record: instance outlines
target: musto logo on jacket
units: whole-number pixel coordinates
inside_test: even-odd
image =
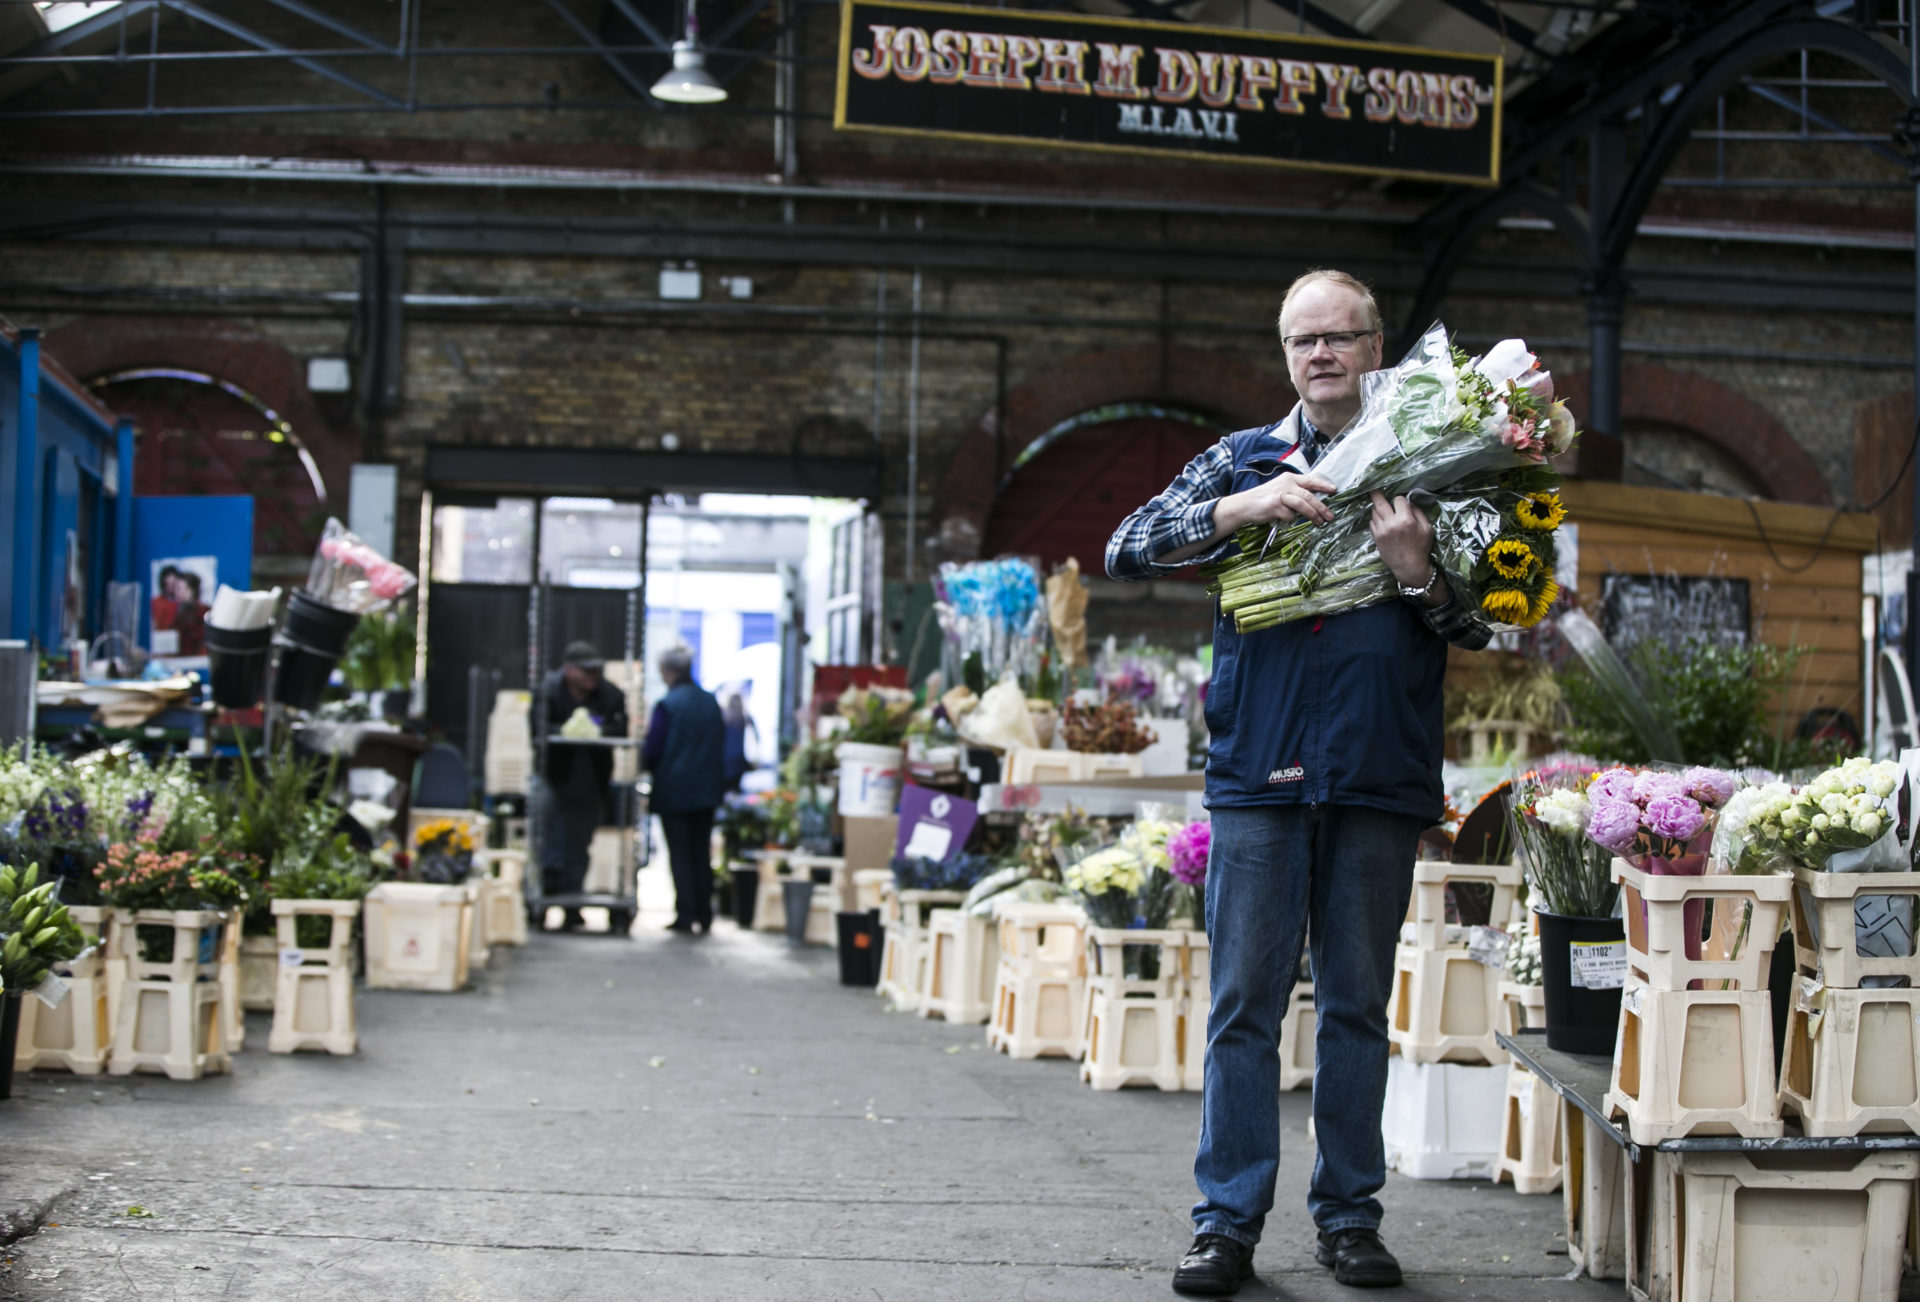
[[[1273,769],[1266,780],[1268,785],[1300,781],[1305,777],[1305,768],[1296,764],[1291,766]]]

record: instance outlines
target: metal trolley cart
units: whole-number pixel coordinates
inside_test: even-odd
[[[612,889],[559,894],[546,894],[540,855],[544,826],[543,809],[529,808],[529,868],[523,881],[529,922],[538,930],[549,907],[572,909],[597,906],[609,910],[611,932],[624,935],[638,915],[636,874],[649,860],[648,811],[650,784],[645,780],[615,785],[631,794],[616,802],[617,826],[633,833],[631,848],[622,845]],[[538,770],[544,772],[548,746],[591,746],[614,750],[638,748],[638,740],[626,738],[574,739],[552,734],[538,739],[535,744]],[[593,885],[591,868],[586,886]]]

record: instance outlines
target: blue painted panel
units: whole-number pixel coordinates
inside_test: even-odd
[[[693,652],[692,674],[697,683],[701,678],[701,659],[703,612],[697,611],[681,611],[679,619],[679,631],[681,639]]]
[[[253,535],[253,499],[249,496],[137,497],[133,505],[133,579],[142,585],[141,644],[151,647],[152,576],[154,563],[175,558],[213,556],[217,565],[217,582],[243,589],[250,588]],[[214,592],[203,584],[200,601],[211,607]]]
[[[741,623],[740,647],[744,649],[761,644],[778,641],[776,614],[768,613],[742,613],[740,617]]]

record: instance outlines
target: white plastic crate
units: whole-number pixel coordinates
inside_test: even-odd
[[[1691,983],[1712,983],[1701,988],[1764,989],[1775,943],[1782,929],[1794,883],[1789,875],[1708,874],[1696,876],[1651,874],[1615,858],[1611,875],[1620,886],[1629,968],[1654,989],[1687,990]],[[1745,924],[1703,942],[1699,932],[1710,910],[1725,912],[1738,908],[1746,915]],[[1730,941],[1738,944],[1737,954],[1724,952]]]
[[[69,906],[69,914],[93,947],[92,952],[54,970],[67,985],[67,996],[51,1009],[31,994],[22,999],[14,1066],[16,1070],[61,1069],[80,1075],[98,1075],[106,1066],[112,1030],[107,1004],[106,964],[100,949],[107,910],[99,906]]]
[[[987,1023],[992,1012],[993,984],[999,965],[999,931],[989,918],[951,909],[935,909],[928,933],[927,990],[916,1011],[923,1017],[938,1017],[955,1024]]]
[[[359,901],[309,900],[274,900],[271,907],[275,918],[278,968],[273,1024],[267,1047],[272,1054],[311,1050],[343,1055],[355,1053],[357,1042],[351,963],[352,924],[362,908]],[[329,921],[328,943],[318,948],[303,948],[298,944],[297,919],[303,916],[321,916]]]
[[[159,1072],[181,1081],[231,1070],[219,958],[225,915],[211,911],[114,910],[109,963],[117,963],[123,972],[108,1069],[115,1076],[139,1071]],[[172,960],[152,962],[141,957],[139,930],[173,932]]]
[[[1920,989],[1830,989],[1803,975],[1796,982],[1789,1013],[1780,1086],[1782,1112],[1799,1118],[1804,1134],[1824,1137],[1876,1133],[1920,1134]]]
[[[1628,1289],[1637,1297],[1674,1302],[1799,1302],[1812,1298],[1851,1302],[1895,1302],[1900,1292],[1901,1265],[1920,1153],[1883,1151],[1826,1153],[1654,1152],[1648,1160],[1650,1187],[1645,1196],[1628,1199],[1635,1256]]]
[[[1294,987],[1288,1010],[1283,1017],[1279,1042],[1280,1064],[1280,1088],[1284,1091],[1313,1086],[1317,1019],[1313,984],[1299,981]]]
[[[1389,1059],[1388,1082],[1382,1124],[1388,1167],[1414,1179],[1493,1179],[1500,1150],[1502,1117],[1505,1106],[1507,1069],[1503,1066],[1414,1062],[1398,1056]]]
[[[1680,991],[1651,989],[1630,973],[1623,996],[1610,1086],[1603,1105],[1609,1117],[1624,1117],[1635,1144],[1649,1145],[1691,1134],[1736,1134],[1751,1138],[1777,1137],[1783,1134],[1774,1062],[1768,991]]]
[[[447,992],[463,988],[467,981],[473,912],[465,886],[385,882],[374,887],[365,900],[364,932],[367,984],[370,988],[412,989]]]
[[[1565,1236],[1570,1260],[1575,1272],[1597,1280],[1619,1280],[1627,1277],[1626,1149],[1602,1132],[1599,1125],[1572,1103],[1560,1100],[1563,1153],[1563,1201]]]
[[[1430,948],[1404,944],[1396,946],[1394,984],[1389,1003],[1389,1039],[1400,1057],[1419,1063],[1505,1064],[1508,1056],[1495,1042],[1499,1011],[1499,970],[1481,963],[1466,947]]]
[[[1551,1194],[1560,1191],[1563,1175],[1562,1121],[1559,1096],[1517,1060],[1509,1063],[1500,1151],[1494,1182],[1510,1181],[1518,1193],[1525,1195]]]

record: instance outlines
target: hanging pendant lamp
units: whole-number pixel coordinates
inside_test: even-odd
[[[727,91],[707,71],[704,51],[699,43],[697,22],[693,0],[689,0],[685,36],[674,43],[672,50],[673,67],[651,87],[651,94],[657,99],[676,104],[709,104],[723,102],[727,97]]]

